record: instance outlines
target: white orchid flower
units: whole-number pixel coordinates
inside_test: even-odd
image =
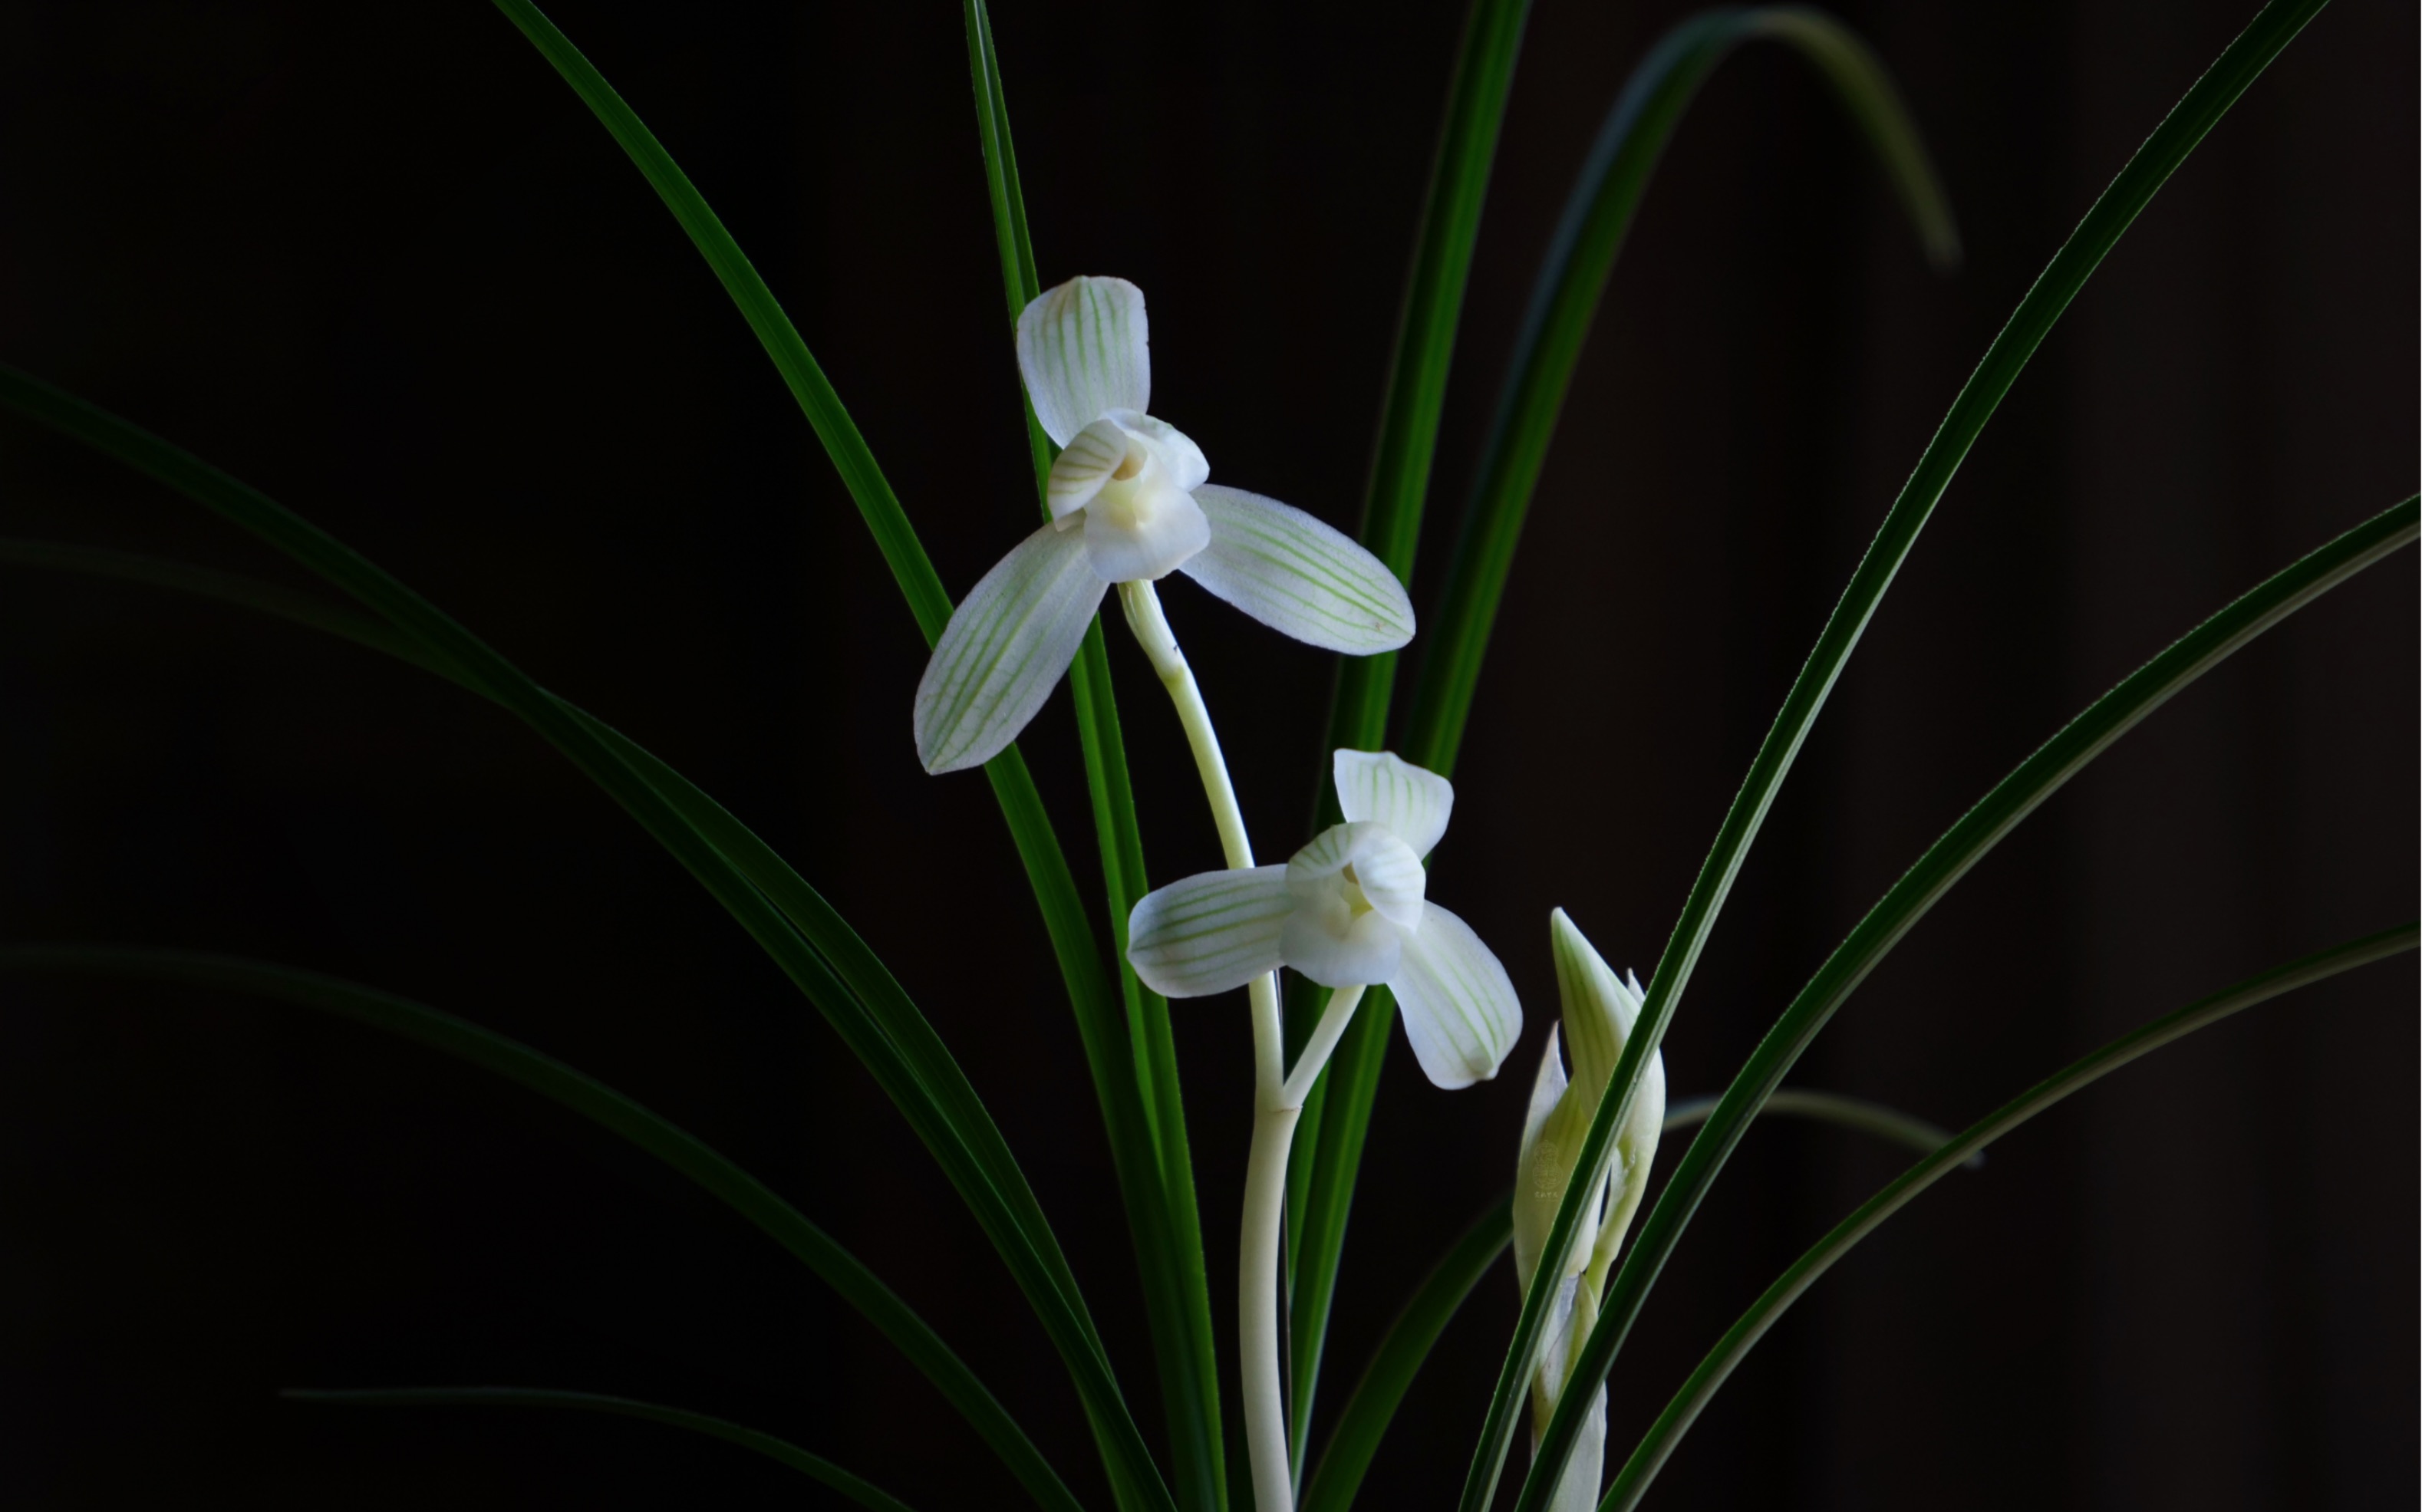
[[[1619,979],[1560,907],[1551,914],[1551,942],[1563,1004],[1562,1040],[1570,1047],[1574,1070],[1567,1080],[1555,1031],[1550,1032],[1534,1085],[1520,1145],[1512,1222],[1518,1284],[1526,1293],[1539,1268],[1557,1208],[1572,1180],[1574,1166],[1645,998],[1635,975]],[[1650,1056],[1615,1143],[1616,1158],[1586,1207],[1570,1250],[1558,1266],[1559,1286],[1547,1321],[1541,1362],[1532,1389],[1533,1447],[1562,1394],[1581,1343],[1594,1326],[1609,1269],[1642,1199],[1665,1112],[1665,1079],[1660,1049]],[[1596,1388],[1581,1431],[1549,1506],[1553,1512],[1586,1512],[1597,1504],[1606,1438],[1606,1408],[1603,1385]]]
[[[1331,988],[1385,984],[1396,998],[1409,1041],[1424,1072],[1437,1086],[1451,1090],[1493,1077],[1520,1032],[1521,1008],[1502,965],[1462,919],[1426,899],[1423,858],[1444,833],[1454,799],[1448,780],[1389,753],[1338,750],[1333,775],[1345,823],[1328,829],[1283,864],[1202,874],[1157,890],[1140,901],[1131,914],[1128,957],[1142,982],[1170,998],[1195,997],[1229,990],[1284,965]]]
[[[1349,538],[1298,509],[1241,490],[1210,484],[1205,455],[1185,433],[1149,415],[1150,358],[1143,296],[1134,285],[1118,278],[1077,277],[1040,295],[1017,321],[1017,359],[1041,428],[1063,449],[1050,470],[1046,493],[1053,520],[1014,547],[967,596],[936,645],[916,695],[914,724],[919,758],[935,774],[981,764],[1017,737],[1067,669],[1107,589],[1114,583],[1153,581],[1177,570],[1261,622],[1315,647],[1359,655],[1397,649],[1410,639],[1415,621],[1405,589],[1383,564]]]

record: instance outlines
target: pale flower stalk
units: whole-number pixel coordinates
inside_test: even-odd
[[[1518,1156],[1512,1221],[1518,1284],[1525,1294],[1547,1260],[1543,1252],[1584,1141],[1640,1013],[1644,996],[1636,977],[1618,978],[1560,907],[1551,914],[1551,942],[1563,1007],[1561,1034],[1551,1030],[1534,1084]],[[1665,1079],[1660,1050],[1651,1054],[1615,1142],[1615,1159],[1586,1207],[1569,1251],[1554,1264],[1559,1282],[1543,1334],[1541,1361],[1531,1389],[1534,1450],[1562,1395],[1576,1358],[1596,1322],[1610,1269],[1644,1191],[1665,1110]],[[1607,1430],[1604,1386],[1596,1387],[1583,1427],[1549,1504],[1554,1512],[1587,1512],[1597,1504]],[[1560,1053],[1560,1038],[1573,1058],[1569,1081]]]
[[[1390,754],[1338,750],[1332,766],[1344,823],[1326,830],[1282,866],[1240,866],[1183,879],[1145,896],[1130,915],[1128,958],[1143,983],[1171,998],[1199,997],[1250,985],[1255,1032],[1256,1116],[1249,1158],[1240,1249],[1240,1355],[1246,1430],[1257,1508],[1284,1512],[1293,1505],[1280,1351],[1278,1269],[1287,1158],[1301,1105],[1369,984],[1391,987],[1423,1071],[1440,1088],[1459,1088],[1494,1076],[1520,1032],[1520,1006],[1501,962],[1460,918],[1427,900],[1423,858],[1443,836],[1454,801],[1448,780]],[[1334,990],[1295,1070],[1284,1072],[1274,972],[1282,964]]]
[[[1393,650],[1408,642],[1415,625],[1409,600],[1392,572],[1355,542],[1303,511],[1242,490],[1212,484],[1205,454],[1187,434],[1150,414],[1151,363],[1143,295],[1124,279],[1079,276],[1041,294],[1021,313],[1015,336],[1020,370],[1037,421],[1061,450],[1045,485],[1050,521],[1020,543],[968,592],[937,642],[915,696],[914,729],[920,762],[936,774],[982,764],[1014,741],[1062,678],[1110,585],[1122,585],[1131,620],[1155,581],[1176,571],[1267,625],[1315,647],[1360,655]]]

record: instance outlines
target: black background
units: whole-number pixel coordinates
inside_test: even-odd
[[[1099,1122],[1045,940],[984,782],[918,772],[907,720],[922,644],[811,434],[716,282],[613,144],[511,27],[483,6],[52,3],[0,6],[0,354],[151,426],[308,514],[702,782],[781,847],[889,958],[969,1067],[1063,1235],[1150,1436],[1159,1421]],[[277,1385],[506,1382],[618,1392],[718,1411],[830,1453],[922,1507],[992,1504],[1010,1483],[901,1358],[760,1235],[642,1157],[516,1088],[353,1026],[192,991],[0,982],[0,1491],[19,1506],[778,1505],[826,1493],[736,1449],[611,1419],[281,1407]],[[1505,956],[1533,1027],[1497,1083],[1450,1097],[1393,1049],[1345,1264],[1328,1396],[1332,1407],[1415,1276],[1511,1175],[1522,1102],[1554,997],[1542,925],[1554,904],[1645,975],[1758,738],[1857,554],[1975,357],[2093,196],[2252,10],[2252,2],[1891,3],[1846,8],[1899,76],[1954,195],[1970,259],[1936,279],[1827,95],[1780,50],[1741,53],[1701,95],[1652,187],[1572,394],[1481,689],[1434,889]],[[527,1040],[636,1095],[759,1171],[904,1292],[1102,1504],[1073,1394],[997,1261],[910,1133],[813,1014],[690,880],[532,734],[448,685],[332,640],[153,591],[0,569],[0,937],[181,945],[298,962],[409,994]],[[1666,1049],[1676,1095],[1714,1091],[1830,946],[1934,835],[2068,714],[2229,596],[2414,486],[2416,15],[2410,4],[2341,0],[2254,87],[2099,273],[1983,436],[1832,699],[1728,908]],[[2261,1009],[2064,1106],[1896,1221],[1810,1294],[1719,1399],[1652,1494],[1663,1506],[2412,1506],[2416,1495],[2415,972],[2398,962]],[[2259,969],[2415,913],[2415,567],[2401,557],[2323,601],[2165,708],[1998,850],[1876,975],[1794,1076],[1958,1125],[2097,1042]],[[1202,441],[1218,476],[1352,525],[1459,6],[1003,6],[997,22],[1044,278],[1117,272],[1150,293],[1160,413]],[[1024,532],[1033,512],[955,6],[563,4],[557,17],[660,134],[754,257],[851,406],[955,593]],[[1682,8],[1539,0],[1477,259],[1415,601],[1426,606],[1527,285],[1567,183],[1624,72]],[[1613,1381],[1620,1444],[1763,1282],[1902,1160],[1847,1135],[1789,1124],[1754,1132],[1680,1250]],[[1167,595],[1222,728],[1260,848],[1282,857],[1304,837],[1329,665],[1178,584]],[[301,575],[181,499],[14,420],[0,421],[0,531],[151,550],[301,584]],[[1459,1479],[1516,1298],[1502,1268],[1451,1330],[1383,1449],[1366,1505],[1442,1506]],[[1240,1003],[1178,1014],[1224,1358],[1250,1074]],[[1173,722],[1123,635],[1112,645],[1156,878],[1217,859]],[[1088,887],[1092,842],[1063,694],[1024,743]]]

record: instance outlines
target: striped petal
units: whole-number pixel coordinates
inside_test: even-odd
[[[1592,1106],[1603,1095],[1643,1003],[1635,984],[1618,978],[1561,906],[1550,911],[1551,952],[1560,990],[1565,1032],[1573,1059],[1573,1081],[1582,1086]]]
[[[1064,449],[1089,424],[1111,410],[1147,410],[1150,392],[1148,334],[1143,297],[1137,286],[1118,278],[1078,276],[1042,293],[1023,310],[1017,323],[1017,354],[1029,398],[1045,433]]]
[[[1234,989],[1281,965],[1281,937],[1295,906],[1286,887],[1284,865],[1200,874],[1151,892],[1137,904],[1129,919],[1128,959],[1141,982],[1168,998],[1197,997]]]
[[[937,774],[981,764],[1008,746],[1040,708],[1073,659],[1107,586],[1091,567],[1081,532],[1045,526],[1019,544],[981,580],[959,606],[936,645],[917,691],[913,717],[918,755],[929,772]]]
[[[1064,449],[1049,468],[1046,493],[1050,513],[1056,520],[1088,504],[1128,459],[1129,440],[1126,431],[1114,419],[1104,416],[1084,426],[1063,445]]]
[[[1435,847],[1447,827],[1454,801],[1453,785],[1444,778],[1403,760],[1392,753],[1338,749],[1333,756],[1333,776],[1343,815],[1350,821],[1373,821],[1388,827],[1419,857],[1424,857]]]
[[[1182,569],[1211,592],[1281,632],[1313,646],[1352,654],[1370,654],[1405,646],[1414,634],[1415,617],[1405,589],[1380,561],[1346,536],[1300,510],[1256,495],[1217,484],[1195,489],[1195,497],[1211,522],[1211,543]]]
[[[1399,970],[1386,982],[1398,1000],[1408,1040],[1424,1073],[1439,1088],[1453,1090],[1492,1078],[1520,1034],[1521,1009],[1509,978],[1496,956],[1461,919],[1432,902],[1426,905],[1421,929],[1407,935]]]

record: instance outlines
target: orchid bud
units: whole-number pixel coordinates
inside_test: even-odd
[[[1525,1293],[1543,1266],[1555,1215],[1575,1175],[1575,1165],[1639,1016],[1644,996],[1635,977],[1618,978],[1560,907],[1551,914],[1551,944],[1562,1000],[1562,1022],[1549,1036],[1533,1091],[1519,1150],[1511,1220],[1518,1282]],[[1552,1265],[1555,1283],[1538,1371],[1531,1386],[1534,1446],[1551,1416],[1596,1316],[1609,1269],[1644,1191],[1664,1114],[1665,1082],[1660,1050],[1650,1055],[1615,1142],[1610,1170],[1587,1201],[1568,1250]],[[1601,1385],[1550,1505],[1559,1512],[1595,1507],[1605,1449],[1605,1401]],[[1573,1063],[1568,1079],[1561,1053],[1567,1047]]]

